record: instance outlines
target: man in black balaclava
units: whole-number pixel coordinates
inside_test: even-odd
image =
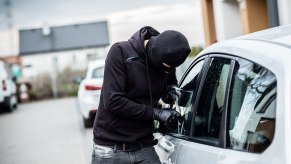
[[[157,71],[163,71],[161,70],[168,71],[168,72],[177,67],[183,63],[187,57],[190,51],[189,45],[187,40],[184,35],[176,31],[166,31],[157,36],[154,36],[147,42],[146,49],[148,56],[149,64],[154,67]]]
[[[154,127],[154,119],[166,126],[171,126],[176,125],[180,115],[177,111],[168,108],[158,109],[158,102],[166,92],[168,86],[178,85],[175,73],[175,68],[182,64],[187,57],[190,51],[188,42],[184,35],[176,31],[167,31],[160,33],[152,27],[146,26],[137,31],[128,41],[119,42],[114,44],[107,55],[104,76],[104,81],[101,93],[99,106],[96,115],[93,128],[94,138],[94,144],[92,158],[92,164],[103,163],[141,163],[139,164],[147,163],[156,164],[160,163],[159,158],[153,146],[158,142],[153,138]],[[167,101],[166,96],[163,100]]]

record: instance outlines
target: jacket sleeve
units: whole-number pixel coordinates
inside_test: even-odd
[[[176,75],[176,67],[169,75],[167,81],[167,87],[171,85],[179,86],[178,85],[178,83]]]
[[[125,63],[122,52],[120,47],[117,43],[112,46],[107,56],[105,65],[104,80],[102,90],[103,88],[103,101],[105,110],[113,113],[119,116],[132,119],[145,120],[153,120],[153,107],[142,104],[135,103],[126,97],[126,68]]]
[[[163,101],[164,102],[168,104],[172,104],[173,103],[172,100],[171,101],[168,97],[168,87],[174,85],[174,86],[178,86],[178,84],[176,76],[176,69],[174,69],[169,75],[167,79],[167,84],[166,88],[165,93],[164,92],[161,98]]]

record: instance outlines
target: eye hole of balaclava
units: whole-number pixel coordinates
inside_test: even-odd
[[[187,40],[185,36],[182,34],[176,31],[166,31],[156,36],[151,38],[147,44],[146,49],[148,57],[149,65],[158,71],[164,71],[169,72],[180,65],[185,61],[187,57],[190,52],[190,48]],[[165,63],[172,67],[166,67],[161,63]]]
[[[162,70],[166,72],[164,73],[171,73],[169,72],[173,71],[174,68],[173,67],[168,65],[169,64],[163,63],[162,64]]]

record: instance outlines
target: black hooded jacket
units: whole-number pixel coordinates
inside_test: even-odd
[[[94,143],[101,145],[113,145],[123,143],[145,143],[153,140],[154,125],[153,116],[153,109],[157,104],[163,93],[169,85],[176,85],[177,81],[174,69],[171,73],[167,74],[164,72],[155,70],[149,64],[147,67],[146,51],[144,44],[144,40],[150,39],[153,36],[159,35],[159,32],[151,27],[145,26],[137,32],[127,41],[117,43],[112,46],[107,56],[106,61],[104,79],[99,105],[95,119],[94,126]]]

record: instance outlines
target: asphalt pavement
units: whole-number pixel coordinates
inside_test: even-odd
[[[19,105],[18,109],[11,113],[0,113],[0,164],[88,164],[90,163],[93,140],[92,128],[88,129],[84,128],[80,112],[77,106],[76,98],[66,98],[64,99],[50,100],[23,104]]]

